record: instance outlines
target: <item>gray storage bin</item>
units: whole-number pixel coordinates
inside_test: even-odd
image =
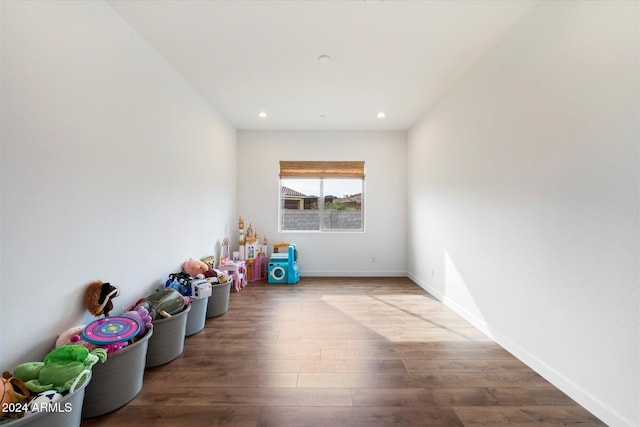
[[[82,418],[88,418],[97,417],[115,410],[123,406],[133,399],[142,389],[146,355],[150,338],[153,334],[153,330],[148,330],[144,336],[134,343],[110,355],[104,364],[99,363],[93,366],[93,378],[86,390],[83,407]]]
[[[206,317],[209,318],[219,316],[227,312],[228,308],[229,299],[232,280],[230,278],[226,283],[218,284],[212,286],[212,295],[208,298],[207,312]]]
[[[73,392],[66,395],[60,401],[56,402],[54,411],[50,412],[39,412],[27,414],[22,418],[4,424],[0,423],[4,426],[37,427],[77,427],[81,425],[83,406],[83,402],[87,386],[90,382],[91,374],[82,385]]]
[[[171,317],[153,320],[153,336],[149,341],[149,345],[146,358],[146,367],[149,368],[159,366],[167,363],[173,360],[183,352],[185,335],[186,330],[187,316],[191,309],[191,305],[187,305],[184,310],[171,316]]]
[[[187,321],[186,325],[185,336],[190,336],[195,334],[203,330],[205,325],[208,302],[208,298],[202,298],[200,299],[195,299],[191,300],[190,305],[191,308],[187,316]]]

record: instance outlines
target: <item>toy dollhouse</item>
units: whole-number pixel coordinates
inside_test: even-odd
[[[251,222],[245,232],[243,219],[239,216],[238,227],[239,252],[240,261],[244,261],[246,268],[246,275],[249,282],[266,279],[267,277],[267,262],[268,243],[266,237],[263,239],[263,243],[261,244],[258,237],[258,233],[254,229]]]

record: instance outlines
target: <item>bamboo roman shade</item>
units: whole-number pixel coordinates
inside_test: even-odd
[[[280,161],[280,178],[359,178],[364,179],[364,161]]]

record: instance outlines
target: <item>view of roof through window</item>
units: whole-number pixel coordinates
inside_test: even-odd
[[[343,179],[324,179],[324,194],[342,198],[346,197],[350,197],[357,194],[361,194],[362,188],[362,184],[361,180]],[[318,192],[319,188],[317,179],[286,179],[286,187],[282,186],[283,192],[285,188],[291,191],[297,192],[296,196],[319,196]],[[285,194],[288,195],[295,195],[293,194]]]

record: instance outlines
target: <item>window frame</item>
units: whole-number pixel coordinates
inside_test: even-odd
[[[278,233],[364,233],[366,221],[365,184],[364,161],[326,162],[316,161],[310,162],[298,161],[294,162],[280,161],[280,174],[278,188]],[[318,229],[284,229],[284,213],[283,182],[288,179],[310,179],[319,180],[318,210],[319,218]],[[331,179],[347,179],[359,181],[361,191],[360,210],[360,227],[356,229],[325,228],[324,217],[326,206],[324,190],[326,181]]]

